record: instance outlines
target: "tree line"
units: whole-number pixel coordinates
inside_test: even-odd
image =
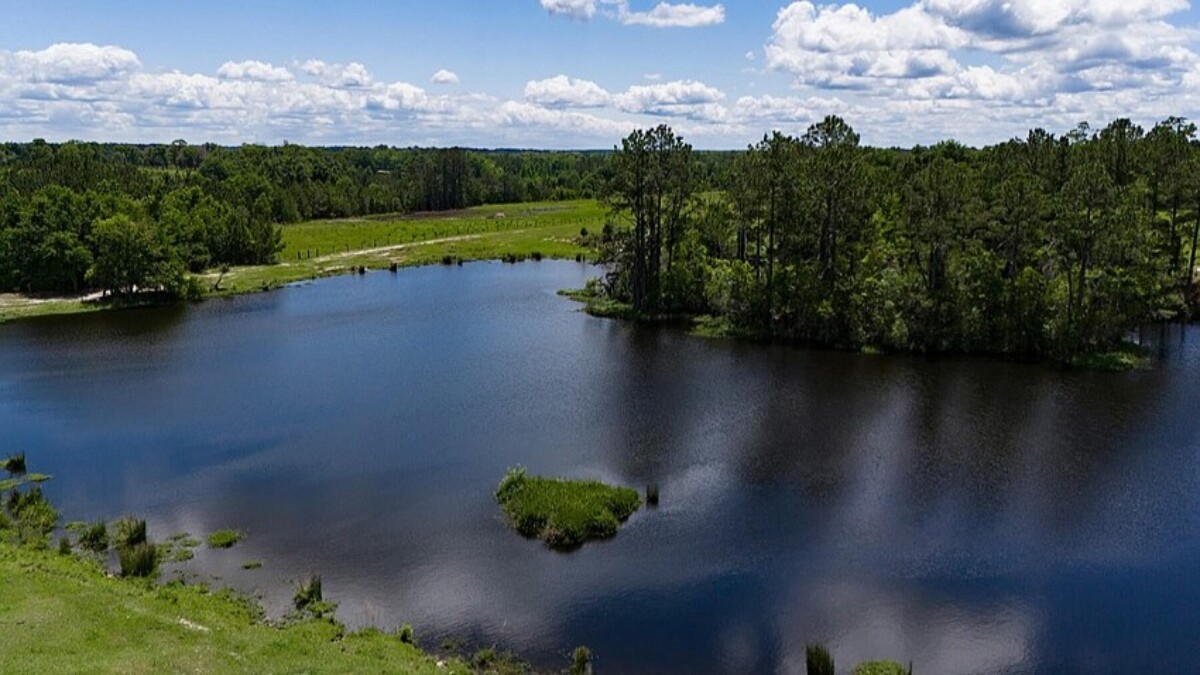
[[[830,116],[797,137],[774,132],[733,158],[718,192],[698,182],[692,148],[666,126],[633,132],[615,151],[606,196],[614,215],[629,226],[615,228],[605,255],[614,264],[602,290],[611,298],[630,303],[637,316],[710,315],[724,331],[837,347],[938,352],[984,352],[1018,356],[1070,356],[1118,347],[1130,330],[1150,321],[1187,316],[1196,305],[1196,257],[1200,226],[1200,154],[1194,124],[1172,117],[1147,131],[1122,118],[1097,131],[1084,124],[1062,136],[1035,129],[1027,137],[976,150],[953,142],[906,150],[865,148],[846,121]]]

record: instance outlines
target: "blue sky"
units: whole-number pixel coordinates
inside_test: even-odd
[[[0,139],[84,140],[346,143],[550,147],[609,147],[630,129],[666,121],[700,147],[741,147],[773,128],[797,133],[826,114],[842,114],[871,144],[906,145],[949,137],[976,144],[999,141],[1039,125],[1061,133],[1084,119],[1101,124],[1122,115],[1147,125],[1167,116],[1195,114],[1200,75],[1196,12],[1187,0],[922,0],[816,4],[775,0],[678,3],[635,0],[417,0],[386,2],[243,1],[236,3],[168,2],[0,2]]]

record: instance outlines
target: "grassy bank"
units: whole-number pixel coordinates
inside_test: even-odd
[[[454,659],[439,667],[435,659],[395,636],[372,630],[350,633],[331,619],[308,619],[282,627],[267,625],[256,607],[227,593],[211,593],[201,587],[172,584],[156,587],[144,582],[111,578],[95,563],[79,557],[0,544],[0,650],[6,667],[22,673],[104,672],[139,673],[178,672],[211,673],[242,672],[278,672],[335,673],[355,672],[470,673],[466,664]]]
[[[591,252],[577,242],[582,229],[597,231],[602,229],[606,211],[597,201],[575,201],[485,206],[453,212],[309,222],[282,226],[284,249],[275,265],[235,267],[226,271],[212,270],[201,276],[202,286],[209,296],[225,296],[268,290],[290,283],[355,272],[361,269],[379,269],[483,260],[572,259]],[[0,323],[26,317],[99,311],[113,307],[89,295],[64,298],[35,298],[14,294],[0,294]]]
[[[529,476],[523,468],[510,470],[497,488],[496,499],[514,527],[524,536],[542,538],[551,549],[568,550],[577,548],[587,541],[615,536],[620,525],[642,505],[638,491],[628,488],[612,487],[596,481],[577,481]]]

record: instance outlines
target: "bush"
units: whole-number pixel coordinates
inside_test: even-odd
[[[806,661],[807,675],[836,675],[835,670],[834,661],[831,655],[825,646],[821,644],[811,644],[806,647]]]
[[[411,624],[403,624],[398,632],[398,638],[402,643],[411,645],[414,644],[414,631]]]
[[[119,558],[122,576],[129,577],[147,578],[156,575],[159,559],[158,548],[146,542],[142,542],[132,546],[119,548]]]

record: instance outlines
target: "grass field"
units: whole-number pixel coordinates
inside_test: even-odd
[[[590,253],[576,242],[582,229],[596,231],[603,227],[606,211],[597,201],[581,201],[488,206],[453,212],[399,217],[375,217],[347,220],[319,221],[283,226],[284,250],[277,265],[235,268],[223,277],[214,294],[236,294],[271,288],[292,282],[348,273],[363,267],[368,269],[437,264],[448,258],[454,261],[500,260],[509,257],[526,259],[537,256],[554,259],[570,259]],[[219,275],[211,272],[205,278],[212,287]]]
[[[354,272],[360,268],[385,269],[394,264],[400,267],[463,261],[543,258],[570,259],[591,253],[577,242],[581,229],[598,232],[603,226],[607,210],[594,200],[483,206],[454,212],[318,221],[287,225],[282,227],[284,248],[276,265],[234,267],[224,274],[214,269],[200,278],[209,295],[232,295],[267,290],[289,283]],[[87,297],[35,299],[13,294],[0,294],[0,322],[31,316],[87,312],[107,308]]]
[[[262,623],[257,608],[224,593],[209,593],[198,587],[177,585],[159,586],[108,577],[94,563],[45,551],[35,551],[0,543],[0,671],[32,674],[86,672],[141,673],[340,673],[355,672],[464,673],[470,670],[461,660],[451,660],[438,667],[436,660],[394,636],[376,630],[350,634],[333,621],[310,619],[281,628]]]

